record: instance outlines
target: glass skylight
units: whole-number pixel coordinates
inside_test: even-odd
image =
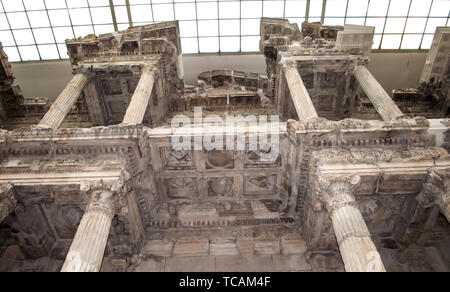
[[[259,51],[260,17],[281,17],[300,24],[306,20],[311,22],[320,21],[327,25],[336,25],[353,24],[376,26],[373,49],[428,49],[431,45],[436,26],[449,26],[450,0],[23,0],[0,0],[0,40],[11,61],[30,61],[64,59],[68,58],[64,41],[76,37],[83,37],[89,34],[101,34],[125,29],[129,27],[164,21],[179,20],[181,41],[183,53],[254,52]]]

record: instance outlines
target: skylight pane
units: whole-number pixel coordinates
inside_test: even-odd
[[[124,6],[115,6],[114,10],[115,8],[116,19],[118,23],[127,23],[129,22],[127,8]]]
[[[403,33],[406,21],[406,18],[388,18],[386,22],[385,33]]]
[[[375,1],[370,1],[370,3],[368,9],[368,16],[385,16],[387,15],[387,11],[389,4],[389,0],[379,0]]]
[[[34,10],[44,10],[45,8],[44,1],[42,0],[23,0],[24,4],[25,4],[25,8],[27,11]],[[19,2],[18,0],[17,2]]]
[[[56,40],[57,43],[63,43],[68,39],[73,39],[74,37],[73,32],[71,27],[59,27],[57,28],[53,28],[53,30]]]
[[[34,41],[31,29],[26,29],[22,30],[15,30],[13,31],[14,37],[16,41],[17,45],[27,45],[34,44]]]
[[[33,45],[34,46],[19,46],[20,55],[21,55],[23,61],[36,61],[40,60],[40,59],[37,47]]]
[[[259,45],[260,37],[258,36],[243,36],[241,39],[241,51],[246,52],[255,52],[259,51]]]
[[[405,33],[423,33],[425,29],[426,21],[427,23],[427,18],[409,18],[407,21],[406,27],[405,29]]]
[[[87,0],[66,0],[67,4],[69,8],[79,8],[88,7],[88,5]]]
[[[218,21],[216,20],[200,20],[202,21],[198,21],[198,26],[199,36],[218,36]]]
[[[110,7],[100,7],[98,8],[91,8],[91,12],[92,18],[94,24],[109,24],[113,23]]]
[[[60,59],[57,47],[56,45],[39,45],[38,47],[40,55],[43,61],[44,60],[53,60]]]
[[[428,16],[429,10],[430,12],[430,7],[432,0],[412,0],[409,16],[424,16],[424,17]]]
[[[347,6],[347,0],[327,0],[325,17],[326,16],[338,16],[342,17],[346,15],[345,14]]]
[[[422,42],[421,49],[430,49],[434,36],[433,34],[427,34],[429,35],[424,35]]]
[[[149,5],[140,5],[138,6],[131,6],[130,8],[132,16],[133,21],[136,22],[149,22],[153,21],[151,9],[151,6]]]
[[[92,26],[74,26],[75,36],[77,38],[81,37],[85,37],[91,34],[94,34],[94,31]]]
[[[365,20],[367,19],[363,18],[357,18],[351,17],[353,18],[347,18],[345,22],[345,24],[362,25],[366,24],[365,23]]]
[[[67,48],[68,47],[64,44],[59,44],[57,45],[60,56],[63,59],[69,59]]]
[[[196,21],[180,21],[179,23],[180,33],[180,37],[192,37],[197,36],[197,25]]]
[[[266,0],[262,2],[264,6],[263,11],[263,16],[266,17],[283,17],[284,9],[284,2],[282,1],[270,1]]]
[[[438,26],[445,26],[447,21],[447,19],[445,18],[430,18],[428,21],[428,22],[425,33],[429,33],[434,34]]]
[[[6,12],[23,11],[24,11],[24,5],[23,7],[22,1],[14,0],[2,0],[3,5]]]
[[[434,0],[430,14],[430,16],[441,17],[447,17],[449,16],[450,8],[450,1],[448,0]]]
[[[114,32],[114,26],[111,24],[107,25],[94,25],[94,27],[96,35],[105,34]]]
[[[419,49],[420,44],[422,39],[422,34],[419,34],[415,35],[404,35],[401,47],[401,49]]]
[[[195,3],[182,3],[180,4],[175,4],[175,13],[178,20],[193,20],[196,18]]]
[[[407,16],[408,14],[409,7],[411,2],[411,0],[394,0],[396,1],[391,1],[390,5],[389,10],[388,16]]]
[[[238,2],[220,2],[219,5],[219,18],[239,18],[240,16],[240,3]]]
[[[9,25],[5,14],[0,14],[0,30],[5,30],[9,29]]]
[[[129,0],[130,5],[139,4],[149,4],[150,1],[148,0]]]
[[[306,12],[306,0],[297,0],[291,1],[293,0],[288,0],[286,1],[285,12],[285,17],[304,17]]]
[[[69,11],[70,15],[73,25],[83,25],[92,24],[90,16],[89,9],[85,8],[80,8],[82,9],[70,9]]]
[[[240,37],[221,37],[220,40],[220,51],[223,52],[239,52],[240,50]]]
[[[33,29],[33,31],[37,44],[48,44],[53,43],[55,42],[52,31],[50,28],[42,28],[40,29]]]
[[[154,20],[157,21],[170,21],[174,20],[174,8],[172,4],[168,5],[169,4],[161,4],[157,5],[153,5]]]
[[[12,29],[16,29],[29,28],[29,25],[27,17],[25,12],[19,12],[17,13],[7,13],[7,16]]]
[[[8,57],[9,62],[19,62],[21,61],[19,53],[17,48],[15,47],[4,47],[3,49],[6,54]]]
[[[260,20],[258,19],[244,19],[242,20],[241,31],[242,35],[259,35],[260,33]]]
[[[322,13],[323,0],[310,0],[310,7],[309,16],[312,17],[319,17],[323,14]]]
[[[367,0],[349,0],[348,5],[347,13],[347,17],[351,17],[364,16],[365,18],[367,11],[367,9],[369,1]]]
[[[372,49],[379,49],[381,41],[381,36],[379,33],[378,35],[374,35],[373,44]]]
[[[41,27],[50,27],[50,22],[49,22],[47,13],[44,11],[32,11],[28,12],[28,17],[32,28]]]
[[[260,1],[242,1],[241,6],[241,17],[244,18],[258,18],[262,17],[262,2]]]
[[[375,33],[382,33],[383,31],[386,19],[384,18],[367,18],[366,23],[367,26],[374,26],[375,28]]]
[[[239,36],[240,32],[240,21],[238,20],[220,20],[220,35],[223,36]]]
[[[384,35],[383,38],[381,46],[381,49],[399,49],[400,45],[401,37],[400,33],[399,35]]]
[[[197,38],[181,38],[182,53],[184,54],[195,53],[195,54],[198,53],[198,47]]]
[[[103,6],[109,7],[109,0],[90,0],[88,1],[90,6],[90,7]]]
[[[197,13],[198,19],[217,19],[218,17],[218,12],[217,3],[213,2],[209,2],[207,3],[197,3]]]
[[[209,53],[218,52],[219,50],[219,41],[218,37],[208,37],[206,38],[199,38],[199,42],[200,48],[199,48],[201,53]]]
[[[45,0],[45,4],[48,10],[49,9],[58,9],[65,8],[67,7],[65,1],[66,0]]]
[[[15,46],[15,42],[12,33],[9,31],[0,31],[0,40],[3,46]]]
[[[68,12],[66,11],[68,10],[49,10],[48,12],[50,19],[51,25],[54,26],[70,26],[71,24]]]

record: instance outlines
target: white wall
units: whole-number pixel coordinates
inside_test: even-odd
[[[25,97],[48,97],[52,99],[56,98],[71,78],[71,67],[69,61],[48,61],[46,62],[37,62],[13,63],[12,68],[17,80]],[[427,52],[373,52],[372,59],[369,68],[388,93],[391,93],[393,89],[400,88],[417,87],[423,67],[425,63]],[[196,85],[197,76],[203,72],[216,69],[229,69],[260,73],[264,76],[266,66],[263,54],[247,54],[231,55],[225,54],[221,55],[213,54],[211,55],[187,55],[183,57],[184,62],[185,80],[186,84],[191,85]]]

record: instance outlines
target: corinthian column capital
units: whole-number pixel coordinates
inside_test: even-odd
[[[340,176],[325,176],[319,175],[317,178],[317,184],[318,188],[317,197],[320,202],[326,206],[327,210],[332,217],[336,209],[346,206],[353,206],[357,207],[357,204],[355,200],[354,192],[356,188],[360,183],[361,179],[358,175]]]
[[[96,210],[106,212],[109,216],[114,217],[114,215],[119,214],[121,210],[124,205],[124,196],[126,192],[128,182],[131,177],[128,172],[124,171],[121,176],[117,181],[113,182],[106,182],[102,180],[98,181],[87,181],[81,182],[80,186],[80,190],[85,193],[87,193],[89,197],[89,201],[85,212],[98,211]]]

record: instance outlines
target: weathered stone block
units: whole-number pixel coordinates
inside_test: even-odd
[[[161,259],[147,258],[149,259],[142,260],[140,264],[136,267],[135,271],[138,272],[162,272],[164,271],[165,259]]]
[[[297,234],[290,234],[283,236],[281,239],[281,249],[283,254],[285,255],[296,254],[300,254],[305,253],[307,249],[306,242]]]
[[[236,243],[239,251],[241,255],[253,255],[254,251],[254,242],[253,238],[240,238],[236,240]]]
[[[151,240],[146,243],[142,251],[143,255],[150,255],[162,257],[171,257],[172,255],[173,248],[174,244],[173,242],[167,242],[160,240]]]
[[[216,257],[216,272],[273,272],[274,269],[271,256],[267,255],[257,255],[253,256],[220,256]]]
[[[202,257],[175,257],[166,259],[165,272],[215,272],[215,257],[204,256]]]
[[[266,255],[279,254],[280,252],[280,244],[278,240],[267,240],[263,241],[257,240],[254,244],[254,250],[255,254]]]
[[[308,263],[304,254],[293,254],[291,255],[272,255],[273,264],[275,271],[280,272],[292,272],[311,271],[312,269],[311,265]]]
[[[206,238],[180,238],[175,244],[173,252],[173,256],[205,256],[209,255],[209,240]]]
[[[234,240],[219,240],[211,242],[210,247],[210,255],[213,256],[218,256],[222,255],[227,256],[225,255],[233,256],[238,255],[240,254],[236,243]]]

